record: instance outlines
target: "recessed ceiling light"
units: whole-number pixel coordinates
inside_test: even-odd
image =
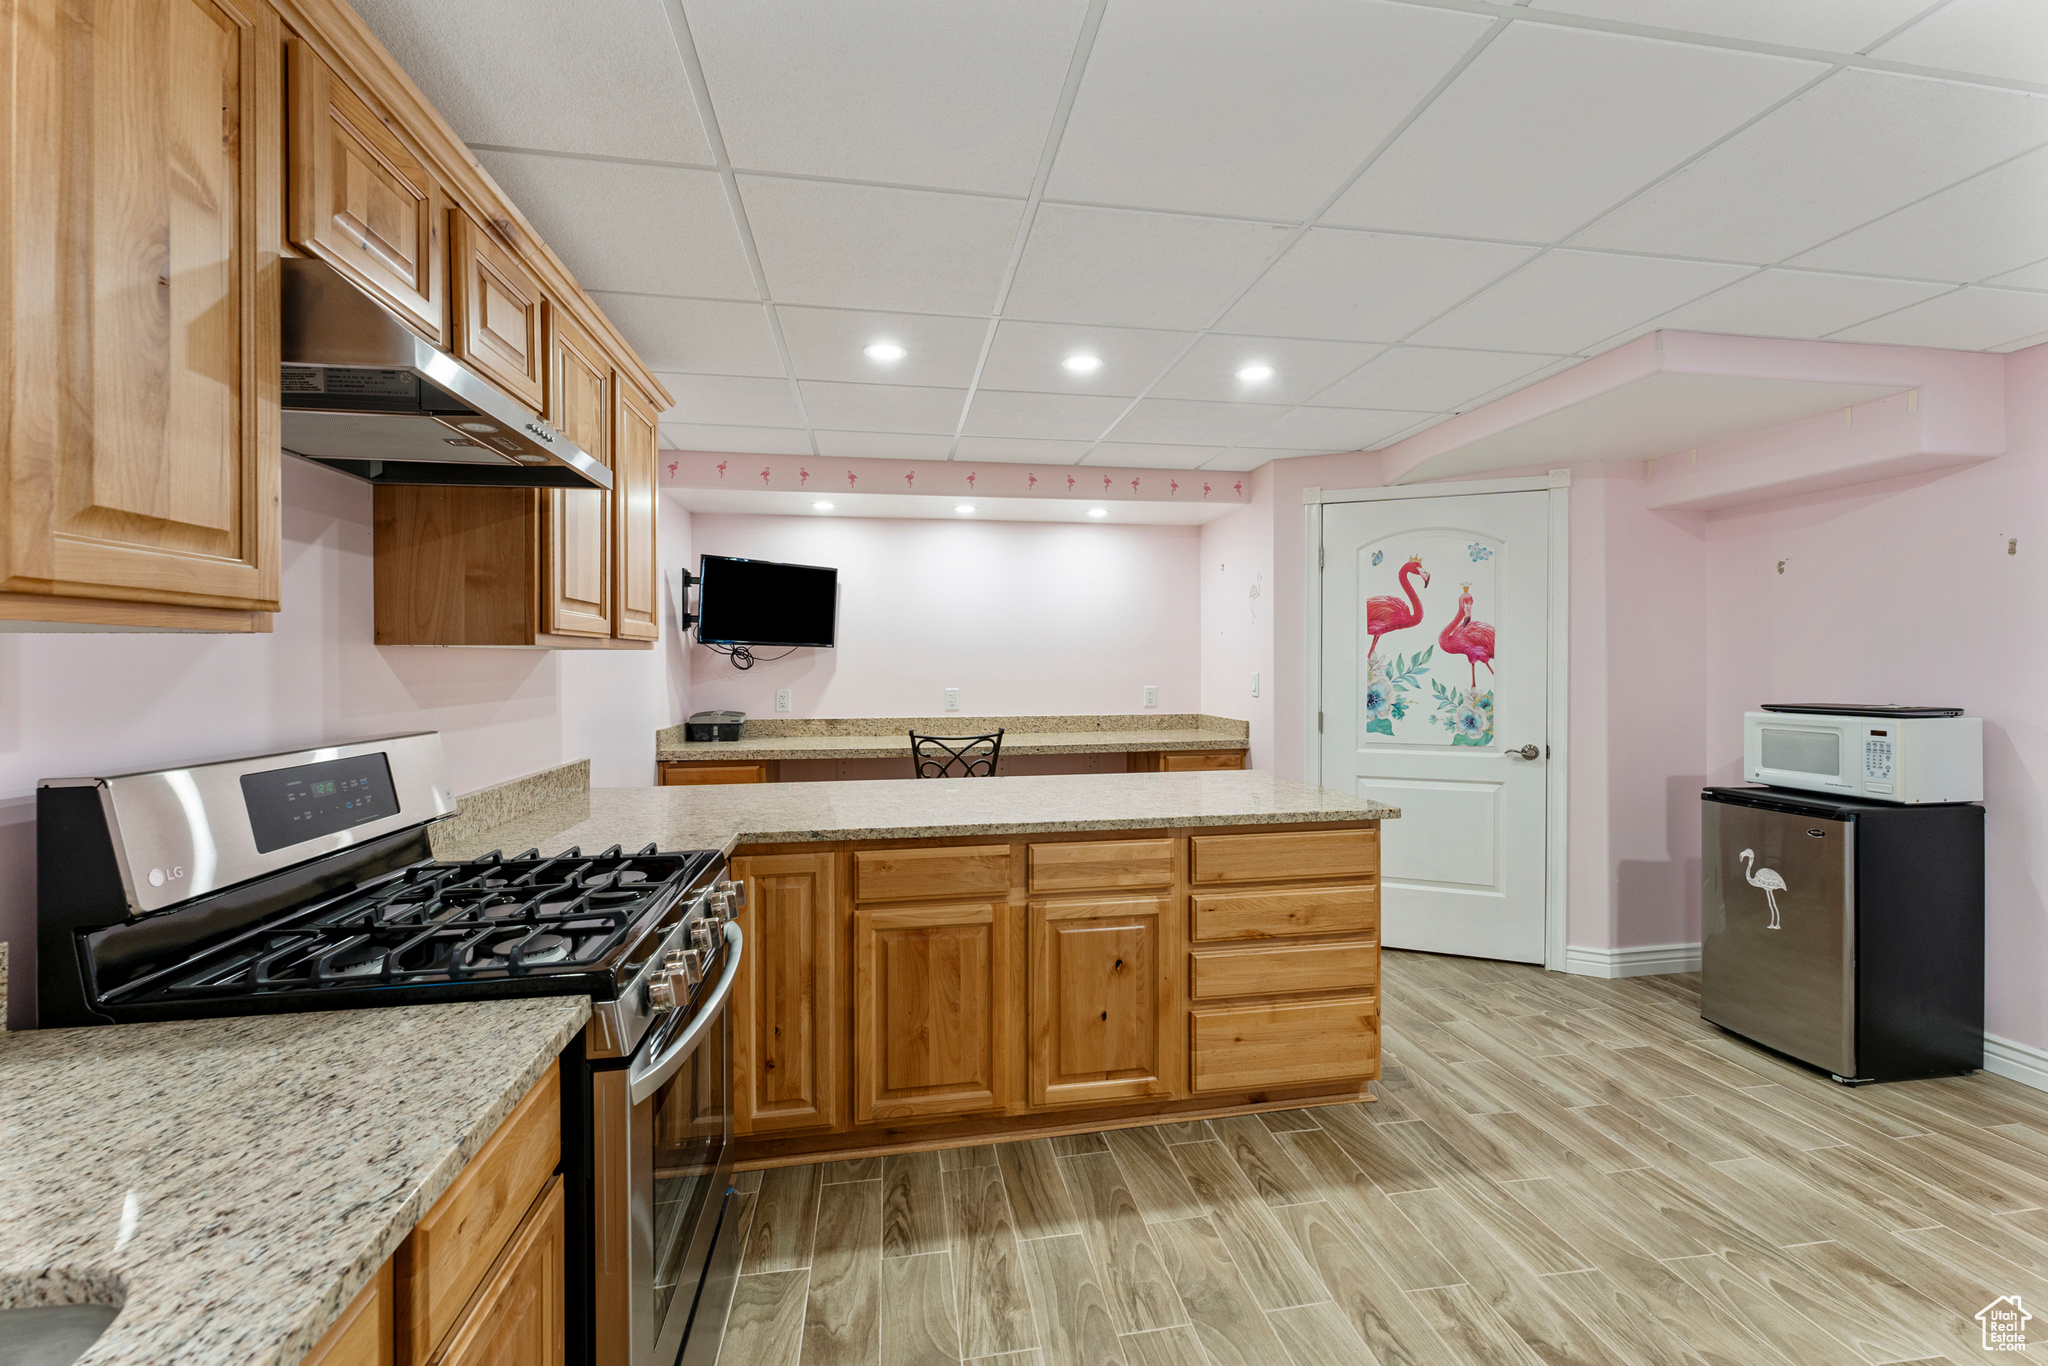
[[[1077,354],[1065,358],[1062,362],[1063,367],[1073,373],[1088,373],[1099,369],[1103,363],[1099,357],[1087,354]]]
[[[1275,372],[1272,366],[1260,363],[1253,363],[1245,366],[1236,371],[1236,376],[1240,381],[1253,382],[1263,381],[1272,377]]]
[[[1087,515],[1092,518],[1105,518],[1108,514],[1108,509],[1098,507],[1089,509]]]
[[[905,348],[893,342],[877,342],[864,347],[864,354],[872,360],[891,362],[903,359],[907,354]]]
[[[954,511],[959,514],[968,515],[975,513],[977,509],[973,505],[967,504],[955,505]]]
[[[830,511],[835,508],[835,504],[829,501],[817,501],[812,504],[813,510],[824,511]]]

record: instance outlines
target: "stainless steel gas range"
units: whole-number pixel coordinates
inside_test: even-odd
[[[38,1021],[43,1028],[273,1012],[340,1009],[541,995],[590,997],[592,1022],[563,1058],[563,1171],[570,1204],[566,1359],[612,1366],[708,1365],[716,1356],[739,1256],[732,1230],[729,995],[743,949],[733,884],[717,851],[531,851],[445,863],[432,858],[428,827],[455,812],[439,737],[432,733],[103,777],[44,780],[38,789]]]

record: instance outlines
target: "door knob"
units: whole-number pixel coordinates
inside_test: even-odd
[[[1518,757],[1524,760],[1533,761],[1540,757],[1541,751],[1536,744],[1527,744],[1517,749],[1510,749],[1505,752],[1510,757]]]

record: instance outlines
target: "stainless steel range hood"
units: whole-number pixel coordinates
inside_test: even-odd
[[[602,463],[461,362],[427,343],[333,268],[313,258],[286,258],[282,265],[282,446],[287,451],[375,483],[590,489],[610,489],[611,473]]]

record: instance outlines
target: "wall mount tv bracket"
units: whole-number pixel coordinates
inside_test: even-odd
[[[701,585],[702,577],[693,574],[685,568],[678,570],[677,606],[682,629],[687,632],[701,619],[701,613],[693,613],[688,610],[688,592],[690,588]]]

